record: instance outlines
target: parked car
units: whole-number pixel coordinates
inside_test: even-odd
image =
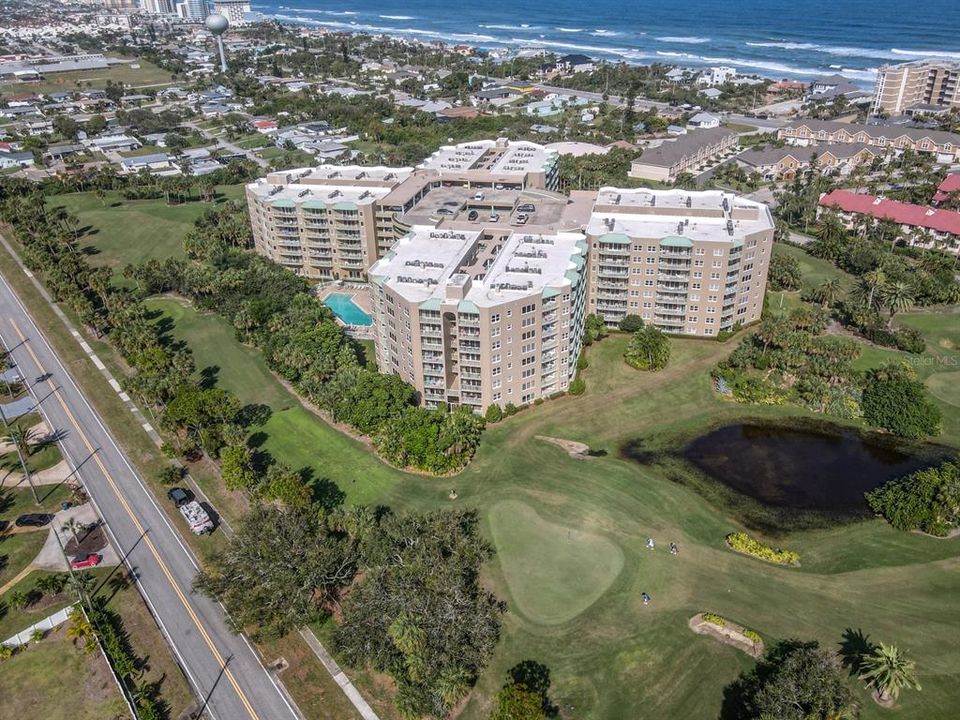
[[[479,212],[476,210],[471,210],[468,214],[467,219],[470,221],[476,221],[479,217]]]
[[[192,493],[184,488],[175,487],[169,490],[167,494],[168,497],[174,504],[177,508],[193,499]]]
[[[199,502],[195,500],[191,500],[178,506],[179,511],[187,522],[190,529],[194,534],[199,535],[211,532],[215,529],[214,523],[207,512]]]
[[[454,215],[454,212],[448,208],[444,207],[440,207],[436,212],[437,215],[450,216]]]
[[[525,203],[517,206],[517,211],[521,213],[535,213],[535,206],[530,203]]]
[[[50,523],[54,517],[52,514],[40,513],[27,513],[19,516],[15,521],[15,525],[18,527],[41,527]]]
[[[85,555],[75,557],[71,562],[71,568],[76,569],[82,569],[95,567],[102,562],[102,555],[95,553],[90,553]]]
[[[515,223],[519,225],[525,225],[529,219],[526,214],[521,213],[517,215],[515,219]]]
[[[478,192],[473,196],[473,200],[478,201],[482,201],[484,198],[484,193],[482,192]]]

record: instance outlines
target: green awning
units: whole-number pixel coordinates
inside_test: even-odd
[[[440,298],[430,298],[420,303],[418,307],[425,310],[434,310],[439,311],[441,308],[441,302]]]
[[[578,270],[583,268],[584,264],[585,264],[585,260],[582,256],[578,255],[572,255],[570,261],[574,263]]]
[[[603,243],[624,244],[632,244],[630,239],[625,233],[608,233],[599,237],[599,241]]]
[[[308,200],[302,203],[302,207],[308,209],[319,209],[326,210],[326,204],[322,201],[318,200]]]
[[[334,209],[339,210],[354,211],[358,209],[357,203],[346,201],[334,203]]]
[[[580,249],[582,253],[588,252],[589,248],[588,244],[585,240],[581,239],[576,242],[575,245],[578,249]]]
[[[581,277],[579,272],[574,270],[569,270],[565,273],[565,277],[570,281],[572,286],[575,287],[580,283]]]
[[[681,247],[688,248],[693,246],[693,241],[687,238],[679,236],[669,236],[662,239],[660,242],[660,247]]]
[[[295,204],[293,200],[285,199],[276,199],[271,203],[272,207],[281,208],[294,208]]]
[[[561,295],[561,290],[557,288],[549,287],[545,287],[542,293],[543,299],[547,299],[555,297]]]
[[[479,314],[479,310],[477,306],[472,301],[466,300],[461,300],[458,304],[457,308],[458,312],[472,314]]]

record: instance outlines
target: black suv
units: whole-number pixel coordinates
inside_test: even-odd
[[[18,527],[41,527],[50,523],[54,517],[52,514],[38,513],[27,513],[19,516],[15,521],[15,525]]]
[[[174,487],[168,491],[167,496],[174,504],[178,508],[184,504],[192,500],[192,494],[184,488]]]

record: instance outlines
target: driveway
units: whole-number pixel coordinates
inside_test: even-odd
[[[36,568],[57,571],[67,571],[68,567],[62,552],[60,542],[65,547],[73,538],[72,532],[63,529],[63,525],[68,519],[73,518],[85,525],[99,524],[101,521],[90,502],[55,513],[54,519],[51,523],[47,540],[32,564]],[[95,550],[104,557],[100,566],[111,566],[119,564],[120,558],[113,546],[108,543],[105,547]],[[78,532],[79,537],[84,537],[84,533]]]

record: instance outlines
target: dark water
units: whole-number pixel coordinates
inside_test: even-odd
[[[773,508],[814,511],[842,515],[857,515],[869,510],[862,494],[890,480],[935,464],[935,457],[912,455],[898,448],[886,438],[872,438],[842,427],[819,427],[765,425],[757,423],[739,423],[718,428],[694,440],[682,451],[681,456],[709,476],[734,490]]]

